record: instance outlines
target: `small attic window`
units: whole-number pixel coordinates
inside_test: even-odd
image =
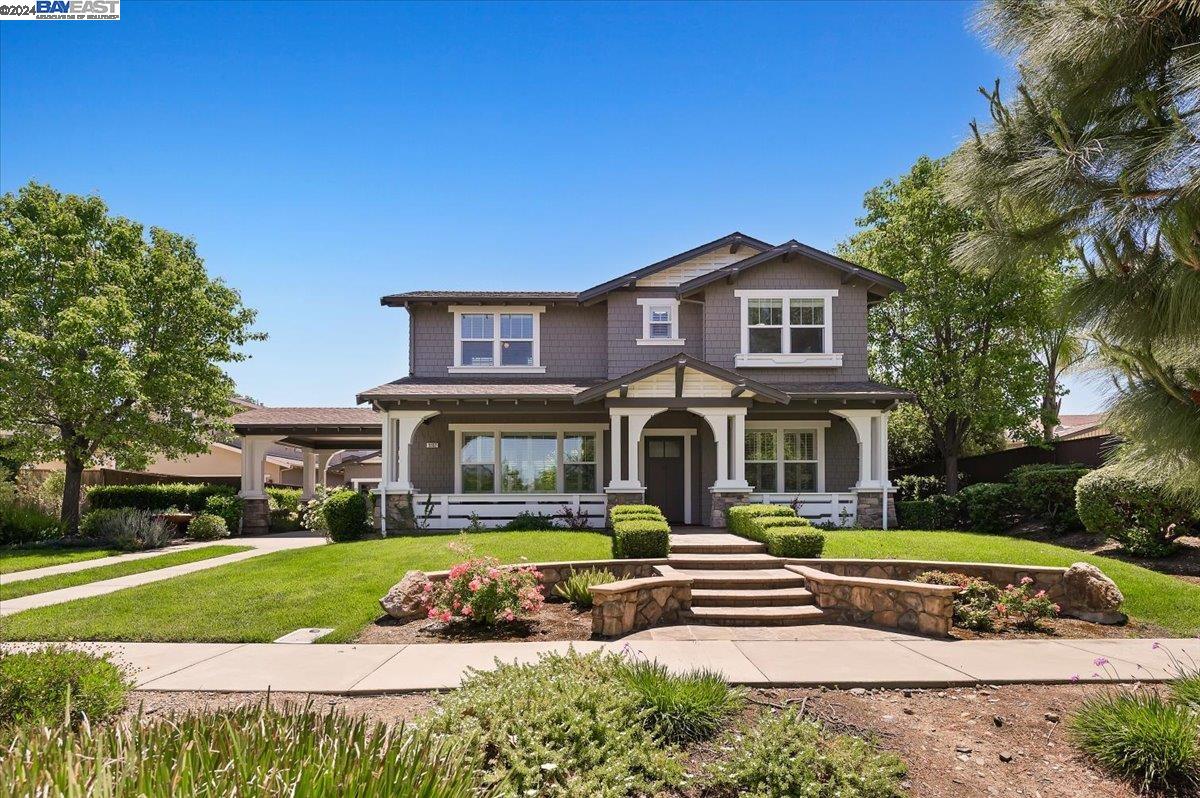
[[[679,301],[669,297],[654,297],[650,298],[640,298],[636,301],[642,310],[642,336],[635,341],[639,345],[650,345],[679,346],[685,342],[679,337],[678,328]]]

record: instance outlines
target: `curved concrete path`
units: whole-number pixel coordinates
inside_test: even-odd
[[[607,650],[656,660],[679,672],[703,666],[721,672],[730,682],[754,686],[824,686],[845,688],[970,686],[979,684],[1161,681],[1177,676],[1176,661],[1200,663],[1200,640],[1099,639],[945,641],[906,637],[886,639],[724,640],[662,640],[384,645],[328,645],[172,643],[76,643],[75,648],[107,651],[135,672],[138,690],[243,692],[264,690],[346,694],[373,694],[456,688],[470,669],[492,669],[496,662],[532,662],[545,652]],[[5,644],[8,650],[44,645],[40,643]]]
[[[146,559],[186,549],[223,543],[252,547],[251,550],[174,566],[6,600],[0,602],[0,618],[28,609],[99,595],[232,563],[278,551],[326,544],[324,536],[309,531],[259,536],[234,537],[223,540],[182,544],[159,550],[126,554],[18,572],[0,576],[0,582],[13,582],[56,574],[85,571],[89,569],[126,561]]]

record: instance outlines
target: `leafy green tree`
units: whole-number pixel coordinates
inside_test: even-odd
[[[1037,287],[1038,319],[1032,333],[1035,346],[1035,355],[1040,366],[1041,403],[1039,417],[1042,446],[1050,446],[1054,438],[1054,429],[1058,426],[1063,396],[1068,392],[1061,382],[1065,373],[1083,363],[1089,356],[1091,351],[1087,340],[1077,326],[1073,315],[1066,303],[1066,296],[1078,278],[1064,252],[1060,259],[1051,254],[1044,268],[1032,270],[1031,278],[1040,283]]]
[[[972,213],[948,205],[942,194],[944,162],[921,157],[906,175],[868,191],[864,201],[866,215],[857,222],[861,229],[839,248],[840,254],[854,262],[905,282],[909,288],[870,311],[872,376],[913,391],[944,465],[947,489],[952,493],[958,489],[958,460],[970,438],[996,438],[1006,430],[1031,430],[1038,409],[1038,366],[1034,358],[1032,332],[1038,317],[1035,292],[1026,274],[1016,272],[978,273],[964,267],[952,254],[957,239],[979,224]]]
[[[234,385],[218,364],[245,359],[239,347],[263,336],[250,330],[256,312],[243,306],[237,292],[207,275],[192,240],[156,227],[145,236],[141,224],[109,214],[101,198],[61,194],[50,187],[31,182],[16,193],[0,196],[0,428],[10,432],[10,444],[28,459],[61,459],[66,466],[61,518],[71,530],[77,530],[82,470],[108,456],[121,467],[142,468],[152,454],[180,455],[204,452],[208,440],[225,426]]]
[[[1077,248],[1084,272],[1065,300],[1113,371],[1118,389],[1109,408],[1108,423],[1124,439],[1113,464],[1128,474],[1165,481],[1168,488],[1200,504],[1200,7],[1194,3],[1127,0],[1036,2],[1032,0],[988,0],[978,11],[977,24],[996,49],[1015,58],[1021,77],[1014,97],[1003,99],[998,85],[986,92],[992,123],[969,138],[952,157],[947,193],[961,207],[979,209],[982,225],[966,234],[955,255],[982,270],[1004,271],[1068,244]]]

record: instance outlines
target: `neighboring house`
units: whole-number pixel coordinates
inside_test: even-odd
[[[381,304],[409,311],[409,376],[359,393],[360,408],[268,408],[244,412],[231,420],[246,442],[242,492],[250,503],[261,497],[260,455],[278,443],[301,447],[314,480],[319,458],[336,449],[379,446],[383,472],[378,492],[386,529],[406,523],[410,501],[431,528],[461,528],[472,515],[497,524],[524,510],[557,515],[566,507],[585,511],[598,526],[613,503],[646,501],[661,506],[672,523],[723,525],[727,507],[744,502],[794,502],[805,516],[836,523],[881,526],[887,481],[888,412],[909,393],[867,380],[867,315],[872,305],[905,288],[900,282],[794,241],[775,246],[736,232],[579,292],[537,291],[413,291],[382,297]]]

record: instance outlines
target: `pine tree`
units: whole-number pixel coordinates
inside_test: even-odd
[[[1084,273],[1065,298],[1067,309],[1087,329],[1113,373],[1116,390],[1109,409],[1109,425],[1126,441],[1114,455],[1114,464],[1132,474],[1165,482],[1167,487],[1200,505],[1200,4],[1138,0],[988,0],[977,13],[976,24],[997,50],[1014,57],[1021,77],[1014,97],[1002,98],[999,83],[985,91],[992,120],[984,130],[972,123],[972,135],[952,157],[947,185],[951,200],[982,213],[983,227],[964,236],[956,253],[976,268],[1001,271],[1068,244],[1078,250]]]

